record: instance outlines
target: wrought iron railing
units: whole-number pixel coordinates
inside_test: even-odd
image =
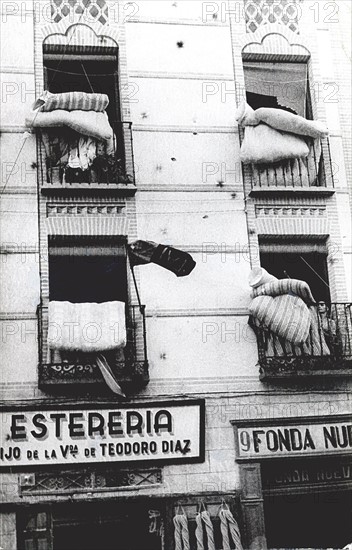
[[[83,136],[67,128],[52,128],[43,130],[39,135],[39,140],[38,144],[42,187],[48,189],[85,187],[98,188],[129,185],[134,185],[135,181],[133,154],[132,127],[132,122],[116,122],[111,125],[113,129],[113,138],[111,143],[93,140],[83,143],[79,141]]]
[[[248,164],[244,168],[251,183],[252,191],[275,189],[289,189],[302,190],[311,188],[313,189],[317,188],[333,190],[334,186],[334,179],[329,140],[327,137],[320,140],[311,140],[309,156],[303,159],[293,159],[271,164]]]
[[[37,311],[38,315],[39,369],[39,388],[46,390],[53,390],[69,385],[81,386],[104,385],[105,383],[98,367],[95,362],[96,354],[79,352],[66,352],[50,349],[47,342],[48,328],[48,307],[39,306]],[[149,381],[146,336],[145,306],[132,305],[126,308],[126,330],[127,342],[125,347],[116,351],[104,352],[107,361],[122,389],[127,393],[134,391],[146,385]]]
[[[280,378],[309,375],[314,376],[320,375],[324,376],[352,376],[352,303],[331,303],[327,317],[319,312],[319,306],[310,306],[312,310],[311,315],[312,321],[308,338],[304,344],[296,345],[289,343],[266,328],[259,322],[251,318],[250,323],[256,333],[258,348],[261,379]]]

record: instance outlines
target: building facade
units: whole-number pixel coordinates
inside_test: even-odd
[[[240,532],[243,548],[341,548],[352,541],[351,385],[352,361],[351,290],[351,108],[349,42],[351,7],[349,1],[325,2],[273,0],[183,1],[50,0],[1,3],[2,46],[1,215],[2,448],[0,546],[8,550],[60,550],[64,549],[179,550],[177,539],[185,515],[192,550],[236,548],[235,539],[225,541],[223,510],[230,510]],[[55,93],[72,91],[104,93],[110,98],[107,114],[113,132],[113,164],[83,171],[52,160],[60,144],[61,128],[52,127],[46,135],[24,123],[43,90]],[[108,389],[91,355],[63,354],[48,345],[49,301],[124,301],[126,309],[127,343],[124,355],[114,359],[113,370],[127,398],[123,401]],[[248,324],[252,292],[248,280],[252,269],[261,266],[276,277],[307,281],[313,295],[320,336],[324,327],[317,303],[326,303],[335,340],[313,352],[313,345],[300,351],[280,345],[262,325]],[[244,97],[253,108],[284,106],[287,110],[327,124],[330,136],[315,140],[309,165],[242,164],[240,154],[246,132],[236,123],[236,111]],[[138,239],[169,245],[192,255],[197,267],[182,279],[154,264],[132,267],[127,246]],[[101,337],[99,323],[84,324],[84,340],[91,342]]]

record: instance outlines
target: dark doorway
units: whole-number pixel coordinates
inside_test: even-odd
[[[289,549],[297,548],[332,549],[340,549],[352,541],[352,493],[348,491],[330,492],[302,494],[289,494],[277,496],[267,496],[264,500],[264,507],[267,543],[270,549],[282,548]]]
[[[149,510],[154,507],[139,503],[129,504],[112,503],[108,504],[101,503],[97,504],[80,504],[66,506],[53,514],[53,550],[162,550],[160,533],[150,532],[151,520],[149,516]]]
[[[269,273],[275,276],[279,279],[289,278],[302,280],[308,283],[314,298],[316,302],[323,301],[330,304],[330,295],[326,255],[320,252],[275,252],[274,246],[272,252],[266,251],[260,253],[260,258],[261,266],[265,268]],[[290,246],[288,243],[287,247],[289,250]]]

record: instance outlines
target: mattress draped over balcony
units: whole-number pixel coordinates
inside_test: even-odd
[[[109,103],[109,99],[106,94],[74,92],[55,94],[45,91],[40,98],[36,101],[30,114],[26,119],[26,126],[33,128],[40,128],[42,132],[42,138],[45,149],[46,157],[51,167],[56,166],[64,166],[74,169],[87,170],[97,157],[111,157],[114,152],[114,143],[116,139],[105,110]]]
[[[49,348],[62,351],[76,351],[90,353],[96,353],[125,347],[126,343],[125,303],[117,301],[98,303],[74,303],[66,301],[49,301],[49,317],[48,340]]]
[[[241,147],[241,162],[252,165],[252,182],[254,186],[309,186],[317,184],[317,179],[321,154],[321,138],[326,137],[328,132],[323,123],[319,121],[308,120],[302,117],[281,109],[269,108],[260,108],[254,111],[247,103],[243,102],[239,107],[236,116],[239,125],[244,127],[244,137]]]

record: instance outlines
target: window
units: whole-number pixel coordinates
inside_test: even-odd
[[[128,305],[128,297],[126,263],[126,248],[123,240],[112,242],[108,245],[101,240],[97,239],[77,242],[52,242],[49,246],[49,302],[62,302],[100,304],[114,301],[123,302]],[[95,339],[98,339],[102,330],[109,330],[109,323],[101,328],[101,320],[97,318],[83,317],[81,326],[76,328],[80,333],[84,331],[83,337],[95,347]],[[91,354],[80,351],[59,351],[55,347],[51,352],[51,359],[57,362],[66,360],[76,362],[92,359]],[[110,361],[124,361],[124,350],[118,349],[112,352],[105,352]],[[61,322],[53,320],[61,327],[57,330],[64,330],[61,326]],[[128,315],[128,306],[124,314]],[[87,332],[91,324],[91,333]],[[74,337],[67,333],[68,338]],[[69,322],[73,319],[65,319]]]
[[[70,244],[51,244],[49,248],[49,299],[57,301],[68,301],[77,303],[90,302],[100,303],[110,301],[118,301],[127,302],[127,288],[126,255],[124,243],[118,242],[109,246],[99,244],[99,239],[92,241]]]
[[[287,283],[289,289],[278,296],[275,290],[271,297],[267,296],[265,305],[256,306],[270,309],[270,317],[260,321],[256,315],[250,318],[250,324],[256,333],[258,346],[261,379],[272,379],[296,376],[320,376],[327,373],[344,376],[352,374],[352,332],[351,303],[331,302],[328,272],[326,243],[322,241],[308,241],[288,239],[283,241],[281,236],[280,240],[273,238],[260,239],[260,264],[267,272],[279,279],[296,279],[308,283],[314,300],[313,304],[303,288],[299,290],[295,283]],[[295,303],[284,294],[293,294],[302,298],[307,307],[301,301]],[[294,336],[288,334],[290,329],[296,331]],[[282,299],[274,302],[276,296]],[[303,332],[297,337],[299,330]],[[281,328],[277,325],[281,322]]]
[[[44,49],[44,79],[45,89],[47,89],[52,93],[58,93],[76,91],[80,91],[88,93],[103,93],[108,95],[109,99],[109,104],[106,110],[111,124],[121,120],[118,72],[118,62],[117,51],[113,54],[109,55],[96,53],[84,54],[79,51],[84,51],[84,47],[75,47],[75,53],[69,54],[63,52],[55,53],[47,53]]]
[[[274,240],[260,241],[260,258],[261,266],[265,268],[268,272],[280,279],[288,278],[302,280],[308,283],[314,298],[316,302],[323,300],[330,303],[330,294],[327,263],[327,252],[325,243],[302,243],[298,241],[287,240],[283,242],[281,238],[280,242]]]
[[[149,381],[146,341],[145,307],[141,303],[131,305],[126,247],[127,241],[123,235],[115,238],[100,237],[80,238],[65,238],[51,237],[49,241],[49,291],[38,311],[39,355],[39,388],[52,391],[67,388],[67,384],[82,386],[102,385],[103,379],[97,364],[97,354],[103,354],[116,379],[127,393],[144,387]]]
[[[255,110],[261,107],[279,108],[307,118],[311,118],[311,110],[308,104],[308,94],[307,63],[255,62],[245,62],[243,63],[247,103]]]
[[[42,127],[42,155],[45,159],[42,166],[44,185],[48,184],[67,187],[73,184],[100,184],[133,183],[132,145],[130,123],[124,123],[121,119],[119,79],[118,72],[118,48],[88,48],[76,46],[61,51],[57,46],[44,45],[44,88],[54,94],[69,92],[97,93],[108,95],[109,102],[106,108],[107,120],[102,124],[93,122],[100,131],[101,136],[111,134],[109,139],[79,131],[80,123],[74,124],[74,129],[65,125],[61,127]],[[85,128],[90,124],[87,119],[82,122]],[[128,146],[128,151],[126,155],[126,142]]]
[[[251,109],[268,108],[280,109],[305,118],[311,120],[313,119],[313,114],[308,75],[308,66],[306,62],[289,62],[243,61],[246,100]],[[302,158],[290,158],[273,163],[250,163],[248,173],[251,181],[252,189],[269,188],[288,188],[297,187],[301,188],[320,187],[326,187],[327,175],[332,179],[331,162],[328,142],[327,138],[315,139],[305,136],[300,136],[306,143],[301,144],[306,151],[306,156]],[[329,159],[330,165],[327,171],[325,166],[324,158]],[[255,148],[254,142],[251,148]],[[288,143],[286,147],[292,147]],[[280,159],[282,154],[280,148]]]

